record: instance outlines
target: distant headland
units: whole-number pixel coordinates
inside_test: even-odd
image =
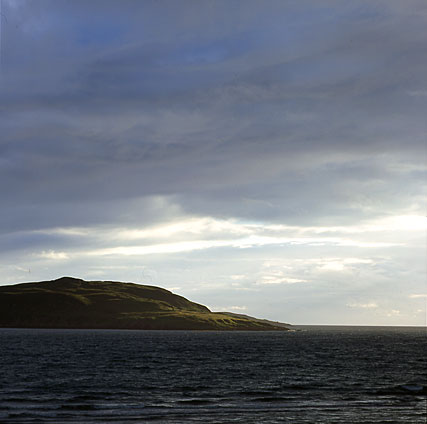
[[[228,331],[289,331],[289,324],[281,323],[228,312],[212,312],[205,306],[193,302],[162,288],[146,285],[108,281],[85,281],[81,279],[69,277],[63,277],[55,280],[0,286],[0,328],[50,328],[73,329],[129,329],[152,330],[205,330]]]

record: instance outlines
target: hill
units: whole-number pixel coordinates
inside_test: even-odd
[[[24,328],[123,329],[168,330],[200,330],[281,331],[288,330],[283,325],[246,316],[227,313],[212,313],[207,307],[193,302],[162,288],[145,285],[107,281],[89,281],[68,277],[63,277],[56,280],[4,286],[0,286],[0,327]]]

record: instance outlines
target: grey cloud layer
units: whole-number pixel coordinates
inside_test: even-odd
[[[425,126],[426,88],[426,5],[423,1],[393,2],[281,2],[183,2],[108,2],[54,1],[8,2],[4,8],[9,19],[3,24],[0,165],[0,188],[3,204],[0,214],[2,230],[86,225],[154,219],[150,204],[151,195],[171,196],[176,208],[162,216],[166,219],[175,213],[242,217],[262,221],[306,222],[327,220],[344,222],[411,208],[418,212],[425,178],[424,160]],[[132,208],[136,201],[141,211],[139,215]]]

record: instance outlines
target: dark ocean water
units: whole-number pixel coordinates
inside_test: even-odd
[[[302,331],[277,333],[266,332],[254,333],[116,331],[100,330],[30,330],[0,329],[0,423],[157,423],[427,423],[426,391],[418,386],[427,384],[427,336],[425,328],[324,327],[304,327]]]

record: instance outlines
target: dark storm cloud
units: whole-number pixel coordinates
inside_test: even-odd
[[[132,199],[155,195],[173,196],[187,213],[245,217],[249,219],[308,220],[330,216],[334,219],[378,214],[389,207],[397,207],[394,193],[404,187],[415,188],[406,191],[399,202],[410,204],[421,180],[412,172],[395,172],[401,161],[412,166],[419,165],[425,134],[424,113],[427,97],[410,94],[425,90],[426,3],[422,2],[357,2],[352,4],[300,2],[186,2],[72,2],[60,1],[16,2],[5,2],[8,22],[3,24],[2,77],[0,188],[3,195],[2,221],[10,228],[80,225],[125,220]]]

